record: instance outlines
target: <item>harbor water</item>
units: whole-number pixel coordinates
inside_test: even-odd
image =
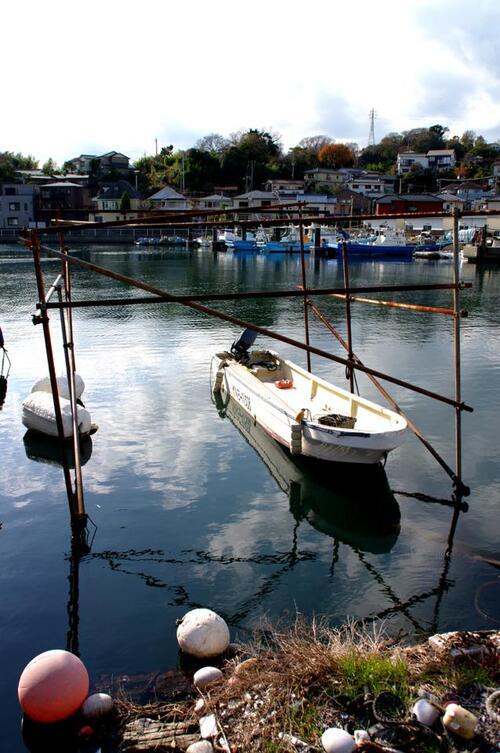
[[[327,616],[333,626],[351,618],[385,622],[388,631],[410,635],[457,629],[498,628],[500,587],[498,554],[500,470],[498,446],[500,391],[500,274],[496,269],[463,264],[462,276],[473,287],[461,296],[470,316],[462,321],[462,392],[475,412],[463,414],[463,476],[470,489],[467,511],[453,514],[451,481],[413,435],[388,457],[385,469],[320,468],[293,459],[270,439],[235,405],[214,404],[209,387],[211,355],[230,346],[239,329],[175,304],[81,308],[74,312],[77,369],[87,385],[82,399],[100,430],[85,444],[83,473],[86,505],[93,533],[90,552],[77,563],[72,557],[67,502],[57,448],[28,436],[21,422],[21,406],[34,381],[47,373],[42,330],[30,322],[38,298],[30,255],[12,245],[0,247],[0,320],[12,366],[0,419],[0,646],[1,750],[23,751],[16,683],[25,664],[40,651],[70,646],[79,651],[94,683],[102,676],[127,677],[173,669],[177,666],[176,620],[192,607],[207,606],[224,616],[234,637],[246,638],[263,619],[293,621],[295,614]],[[146,250],[115,246],[77,247],[83,258],[177,294],[292,289],[302,282],[299,256],[225,253],[167,248]],[[445,395],[453,396],[453,318],[352,303],[354,350],[366,365]],[[350,264],[351,285],[442,283],[453,281],[451,262],[364,260]],[[454,409],[388,383],[384,384],[449,464],[454,465]],[[214,307],[303,341],[303,311],[300,298],[213,303]],[[73,274],[74,300],[142,294],[110,280],[79,269]],[[318,287],[342,286],[342,263],[311,257],[306,260],[308,285]],[[342,357],[346,354],[320,321],[310,318],[311,343]],[[393,294],[394,299],[438,306],[451,306],[450,291]],[[312,356],[313,371],[335,384],[347,385],[343,366]],[[345,337],[344,303],[320,296],[314,300]],[[261,338],[257,342],[305,366],[305,352]],[[50,316],[58,371],[64,368],[58,317]],[[357,378],[361,394],[382,403],[383,399],[361,373]],[[49,285],[59,272],[58,261],[42,262]]]

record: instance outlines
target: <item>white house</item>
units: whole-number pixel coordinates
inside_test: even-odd
[[[391,176],[383,175],[376,173],[365,172],[355,177],[350,178],[346,185],[350,190],[367,195],[380,196],[394,191],[395,178]]]
[[[190,208],[188,201],[185,197],[170,186],[166,185],[162,189],[151,196],[148,199],[152,209],[160,211],[171,211],[186,210]]]
[[[211,209],[218,209],[223,210],[228,208],[232,208],[233,204],[232,199],[221,194],[213,194],[205,197],[203,197],[197,200],[197,208],[210,210]]]
[[[427,154],[411,152],[403,152],[398,154],[397,159],[397,171],[399,175],[407,173],[415,166],[419,167],[423,169],[427,169],[429,165],[429,162]]]

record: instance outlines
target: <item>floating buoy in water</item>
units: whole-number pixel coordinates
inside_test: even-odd
[[[194,673],[193,682],[197,688],[202,689],[223,679],[223,674],[221,670],[215,667],[208,666],[200,669]]]
[[[88,694],[89,684],[89,679],[87,671],[81,660],[73,654],[67,651],[57,649],[47,651],[37,656],[26,666],[21,675],[18,687],[18,698],[24,713],[32,720],[44,723],[51,723],[61,721],[73,715],[81,706]]]
[[[328,753],[351,753],[356,749],[356,744],[352,736],[344,730],[340,728],[329,728],[322,735],[321,740],[324,750]]]
[[[83,704],[82,708],[82,712],[85,717],[91,719],[96,719],[104,716],[111,712],[113,708],[113,700],[110,695],[103,693],[96,693],[88,697]]]
[[[230,638],[228,626],[222,618],[210,609],[201,608],[190,611],[184,615],[177,628],[177,640],[182,651],[192,656],[200,658],[218,656],[228,648]]]

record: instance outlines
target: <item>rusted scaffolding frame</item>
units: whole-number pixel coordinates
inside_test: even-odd
[[[299,228],[302,284],[299,290],[281,291],[259,291],[230,294],[205,294],[197,296],[180,296],[70,255],[64,242],[63,229],[69,226],[60,224],[54,228],[32,231],[30,237],[21,241],[32,249],[39,300],[33,323],[42,323],[57,427],[64,458],[66,451],[48,315],[48,309],[59,309],[68,383],[72,411],[75,472],[74,487],[67,461],[63,466],[72,523],[80,530],[86,523],[80,456],[75,381],[76,370],[72,314],[72,309],[77,307],[107,305],[138,305],[146,303],[177,303],[204,314],[247,328],[305,351],[307,355],[307,367],[311,370],[311,353],[345,366],[351,391],[354,391],[354,374],[356,370],[366,374],[394,409],[405,415],[394,399],[377,381],[381,379],[450,405],[455,409],[455,471],[448,465],[406,415],[408,425],[453,481],[457,501],[469,491],[462,482],[461,441],[461,411],[473,411],[461,398],[460,318],[467,313],[460,310],[460,291],[472,285],[460,282],[458,230],[459,210],[453,210],[453,282],[436,284],[369,286],[351,288],[349,282],[348,247],[344,242],[342,249],[344,282],[344,288],[311,289],[307,288],[304,242],[304,225],[313,219],[303,217],[300,201],[297,208]],[[353,351],[351,323],[351,302],[390,306],[394,308],[454,316],[454,366],[455,386],[453,399],[365,366]],[[221,301],[270,297],[293,297],[302,296],[304,303],[305,343],[204,305],[199,301],[216,300]],[[71,288],[70,263],[149,293],[152,297],[142,297],[79,301],[72,301]],[[361,292],[394,292],[450,289],[453,293],[453,309],[360,298],[353,294]],[[342,358],[310,344],[308,314],[309,307],[347,350],[347,359]],[[320,310],[310,300],[310,295],[331,295],[343,298],[346,304],[347,343]],[[41,251],[61,259],[62,271],[46,295],[40,255]],[[55,232],[59,232],[60,250],[40,245],[39,232]],[[99,223],[99,226],[120,225],[132,223]],[[233,223],[242,226],[248,222],[237,219]],[[58,302],[50,302],[55,291],[58,295]],[[179,223],[163,223],[163,226],[174,227]],[[440,212],[439,216],[450,216]],[[276,219],[268,221],[276,224]]]

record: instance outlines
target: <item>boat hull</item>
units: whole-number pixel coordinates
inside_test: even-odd
[[[277,401],[250,371],[232,359],[228,361],[218,355],[212,360],[212,389],[220,393],[223,399],[233,398],[267,434],[294,453],[331,462],[362,464],[375,464],[380,462],[386,457],[387,453],[401,444],[402,438],[402,428],[377,434],[372,433],[320,426],[316,423],[298,418],[297,413],[284,402]]]
[[[417,251],[436,251],[440,248],[437,244],[405,245],[377,244],[348,242],[347,247],[349,255],[377,256],[396,257],[410,257]],[[342,243],[338,243],[338,250],[342,252]]]
[[[300,242],[294,241],[287,242],[281,241],[270,241],[259,247],[259,250],[264,253],[301,253],[301,247]],[[311,249],[311,243],[304,243],[304,252],[309,253]]]

